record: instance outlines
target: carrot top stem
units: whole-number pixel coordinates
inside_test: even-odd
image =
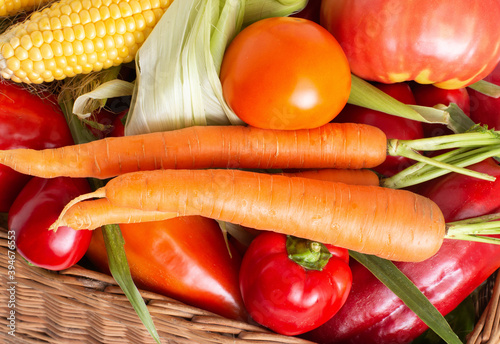
[[[445,152],[432,158],[432,162],[439,162],[453,167],[455,171],[464,174],[474,177],[478,177],[478,173],[468,173],[474,171],[464,168],[491,157],[500,156],[500,145],[475,148],[460,148]],[[420,161],[398,173],[390,177],[381,179],[380,184],[382,186],[397,189],[419,184],[446,174],[452,172],[452,169],[437,166],[426,161]],[[485,178],[483,174],[479,174],[479,178],[489,180],[495,180],[491,175]]]
[[[445,161],[428,157],[421,154],[417,152],[406,143],[402,141],[395,139],[389,139],[388,142],[388,155],[395,156],[401,156],[424,163],[446,171],[459,173],[467,175],[473,177],[490,181],[494,181],[495,177],[490,176],[490,175],[473,171]]]
[[[473,241],[494,244],[500,244],[500,237],[494,237],[491,235],[500,235],[500,221],[495,221],[500,219],[500,212],[467,219],[446,223],[446,234],[444,238],[460,240]]]

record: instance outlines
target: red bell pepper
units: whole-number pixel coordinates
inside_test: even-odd
[[[237,250],[228,242],[231,251],[230,255],[219,226],[215,220],[197,216],[175,218],[164,221],[133,224],[121,224],[120,228],[125,242],[125,250],[133,279],[138,287],[174,298],[180,301],[218,314],[233,319],[247,319],[238,284],[238,275],[241,257]],[[109,274],[108,261],[103,237],[101,230],[96,230],[86,255],[99,271]]]
[[[53,97],[45,95],[36,95],[18,85],[3,81],[0,84],[0,149],[5,150],[19,148],[26,148],[39,149],[52,148],[74,144],[73,140],[63,114]],[[7,212],[15,198],[31,177],[16,172],[6,166],[0,165],[0,208],[0,212]]]
[[[245,305],[253,320],[281,334],[288,335],[297,335],[312,329],[322,324],[332,317],[343,305],[350,290],[352,278],[348,263],[349,258],[348,250],[272,232],[264,232],[256,237],[251,243],[244,256],[240,272],[240,287]]]
[[[418,139],[424,136],[423,130],[421,122],[419,122],[404,118],[395,116],[350,104],[347,104],[337,117],[332,122],[351,122],[367,124],[380,128],[389,138],[405,140]],[[397,84],[374,84],[375,86],[396,99],[406,104],[415,104],[415,99],[411,90],[407,83],[399,83]],[[373,170],[387,177],[389,177],[404,169],[414,163],[412,160],[403,157],[395,156],[388,156],[385,161]]]
[[[402,301],[365,268],[356,262],[351,267],[353,275],[353,283],[351,292],[343,308],[327,323],[305,335],[306,338],[321,343],[359,343],[396,344],[409,343],[428,328]],[[460,304],[465,298],[489,277],[500,265],[500,245],[447,239],[436,255],[425,261],[418,263],[394,263],[405,273],[444,316]],[[488,159],[469,168],[498,177],[495,182],[490,182],[452,173],[427,183],[420,193],[432,199],[440,206],[447,222],[499,212],[500,208],[500,166],[492,159]]]
[[[74,198],[80,195],[91,191],[88,181],[84,179],[80,179],[60,177],[52,179],[32,178],[21,191],[12,205],[8,214],[8,229],[14,231],[17,250],[27,261],[37,266],[52,270],[62,270],[70,267],[79,261],[84,255],[89,245],[92,235],[92,231],[82,230],[78,231],[68,227],[59,227],[57,231],[48,231],[49,226],[55,221],[66,204]]]

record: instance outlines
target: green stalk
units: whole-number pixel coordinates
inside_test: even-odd
[[[435,123],[444,124],[454,132],[459,133],[465,132],[476,124],[455,104],[451,104],[447,107],[438,108],[404,104],[380,90],[366,81],[352,74],[351,92],[347,103],[359,106],[382,112],[396,116],[427,123]]]
[[[380,185],[386,187],[398,189],[422,183],[444,175],[453,171],[439,167],[434,164],[431,165],[426,162],[419,162],[390,177],[381,179]],[[433,162],[439,162],[460,169],[459,173],[466,167],[492,157],[500,156],[500,145],[492,147],[482,147],[474,149],[467,148],[457,149],[432,158]],[[462,173],[476,178],[476,172],[471,174],[472,170],[464,169],[468,172]],[[489,178],[480,178],[487,180],[495,180],[492,176],[486,175]]]
[[[489,145],[496,145],[500,144],[500,132],[492,130],[488,130],[482,127],[476,125],[471,132],[433,137],[411,140],[399,140],[399,142],[414,150],[425,151],[430,151],[468,147],[475,147]]]
[[[132,278],[129,267],[124,248],[124,240],[118,225],[107,225],[102,228],[103,235],[107,253],[110,272],[130,302],[142,322],[156,343],[161,343],[160,338],[145,302],[135,284]],[[75,143],[80,144],[95,140],[95,137],[83,126],[81,121],[73,114],[74,97],[68,92],[64,90],[60,93],[59,102],[65,116]],[[102,186],[104,181],[89,178],[89,182],[94,190]]]
[[[495,98],[499,98],[500,96],[500,86],[484,80],[480,80],[471,85],[467,86],[470,88],[476,91],[491,97]]]
[[[396,156],[405,157],[416,161],[423,162],[441,169],[446,170],[453,172],[459,173],[473,177],[485,180],[494,181],[495,178],[487,174],[474,171],[441,161],[431,158],[424,156],[410,148],[405,144],[400,142],[397,140],[388,140],[388,155],[392,156]]]

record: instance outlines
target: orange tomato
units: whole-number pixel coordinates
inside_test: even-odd
[[[277,17],[261,20],[247,27],[236,36],[226,50],[221,68],[220,76],[225,100],[238,117],[251,126],[269,129],[284,129],[291,130],[318,127],[331,121],[345,105],[349,96],[351,84],[351,76],[348,61],[342,49],[334,37],[325,29],[315,22],[303,18]]]

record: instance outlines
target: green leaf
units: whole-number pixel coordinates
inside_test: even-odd
[[[108,257],[110,272],[115,280],[121,288],[128,299],[144,325],[156,342],[160,344],[160,339],[150,314],[144,300],[141,296],[132,279],[124,247],[124,241],[119,226],[113,225],[103,227],[103,235]],[[85,143],[95,140],[90,131],[85,128],[82,123],[72,112],[73,109],[74,99],[70,92],[62,90],[59,100],[59,103],[68,123],[73,138],[77,144]],[[100,187],[105,183],[101,180],[91,179],[89,181],[94,190]]]
[[[455,334],[446,320],[425,296],[391,261],[374,256],[351,251],[350,255],[369,270],[404,302],[424,323],[449,344],[463,344],[456,334]]]
[[[139,291],[133,282],[126,256],[124,248],[124,240],[118,225],[108,225],[103,227],[103,235],[107,253],[110,272],[129,300],[139,317],[150,334],[157,343],[161,343],[160,339],[149,311]]]

